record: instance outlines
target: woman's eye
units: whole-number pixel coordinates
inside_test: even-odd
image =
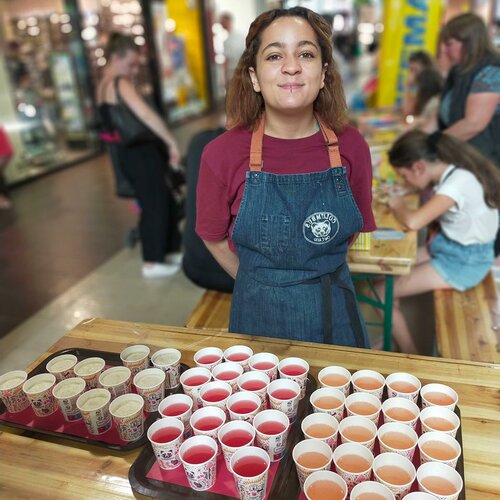
[[[300,57],[305,58],[314,58],[315,56],[312,52],[306,51],[308,52],[302,52],[300,55]]]
[[[279,59],[281,57],[277,54],[271,54],[266,57],[267,62],[268,61],[275,61]]]

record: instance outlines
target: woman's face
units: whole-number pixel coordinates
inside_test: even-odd
[[[461,63],[462,57],[462,53],[463,43],[455,38],[450,38],[444,42],[444,50],[447,57],[453,65]]]
[[[311,108],[321,88],[323,88],[326,69],[321,60],[321,53],[316,34],[313,29],[305,19],[298,17],[282,17],[277,19],[263,31],[261,43],[256,56],[256,68],[248,68],[255,92],[261,92],[265,103],[267,111],[273,110],[286,113],[303,111]]]
[[[121,58],[117,53],[114,57],[113,63],[118,73],[123,76],[130,78],[134,78],[138,75],[140,67],[140,59],[139,55],[136,51],[132,50],[127,50]]]
[[[429,185],[430,182],[428,168],[423,160],[418,160],[408,167],[398,168],[397,172],[403,179],[407,185],[420,191],[426,189]]]

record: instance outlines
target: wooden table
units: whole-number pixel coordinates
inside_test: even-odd
[[[308,343],[293,343],[282,340],[164,326],[140,324],[97,319],[83,322],[56,343],[32,365],[30,369],[52,353],[62,349],[76,347],[118,352],[128,345],[142,342],[152,347],[153,352],[159,348],[174,347],[183,351],[182,361],[193,366],[193,354],[202,347],[215,346],[225,349],[236,344],[250,345],[255,352],[270,351],[282,358],[289,356],[301,356],[309,362],[314,376],[325,366],[337,364],[352,370],[367,368],[377,370],[384,374],[399,371],[412,372],[424,383],[432,381],[448,384],[458,392],[461,412],[467,500],[491,500],[500,498],[500,370],[492,365],[470,362],[337,347]],[[128,469],[138,455],[137,451],[124,455],[89,446],[73,444],[59,439],[32,437],[21,435],[0,426],[0,497],[6,499],[31,498],[55,500],[60,499],[129,499],[134,497],[127,478]]]

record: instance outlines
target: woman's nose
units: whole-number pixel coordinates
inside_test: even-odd
[[[301,69],[300,61],[297,58],[293,57],[286,57],[283,62],[282,69],[283,73],[294,74],[300,73]]]

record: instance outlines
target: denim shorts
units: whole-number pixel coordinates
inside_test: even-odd
[[[430,245],[429,250],[431,258],[431,264],[441,277],[455,290],[462,291],[472,288],[482,281],[491,268],[494,260],[494,242],[467,245],[463,245],[446,237],[443,233],[438,233]]]

